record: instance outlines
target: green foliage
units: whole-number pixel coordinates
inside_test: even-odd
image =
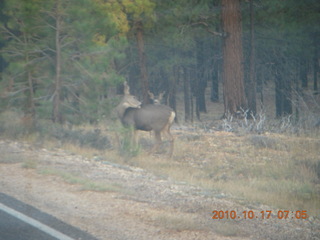
[[[56,54],[56,44],[55,40],[56,32],[55,25],[59,18],[61,28],[59,33],[60,37],[61,58],[62,100],[63,104],[61,110],[65,119],[70,118],[76,114],[81,115],[81,120],[85,120],[87,116],[97,116],[102,106],[97,106],[97,100],[106,94],[108,88],[124,80],[119,76],[113,62],[123,58],[123,52],[126,42],[124,38],[119,36],[115,25],[110,19],[104,9],[99,7],[98,1],[78,0],[57,1],[62,6],[58,8],[52,1],[25,1],[21,2],[7,0],[2,13],[8,17],[3,20],[1,28],[1,40],[5,43],[1,51],[8,66],[2,74],[3,78],[0,86],[9,100],[4,107],[18,107],[25,112],[29,106],[23,103],[29,102],[30,78],[34,89],[34,96],[33,100],[36,104],[36,114],[43,118],[50,118],[52,111],[53,88],[56,76],[55,68]],[[85,110],[85,114],[80,114],[80,110]]]
[[[10,138],[18,138],[23,136],[30,132],[31,129],[28,128],[28,126],[24,125],[22,119],[22,114],[19,113],[15,111],[6,111],[1,113],[0,114],[0,135]]]
[[[133,135],[133,129],[128,127],[120,127],[116,129],[118,133],[121,137],[121,139],[119,139],[119,153],[120,155],[125,157],[130,158],[137,156],[140,152],[140,145],[137,143],[133,142],[133,138],[132,133]]]
[[[258,53],[264,51],[264,54],[273,55],[273,59],[280,56],[289,57],[295,57],[299,54],[300,56],[303,52],[307,52],[311,58],[314,50],[312,44],[313,38],[315,33],[319,32],[318,25],[320,22],[320,13],[319,15],[320,4],[312,0],[304,1],[296,1],[292,0],[286,1],[279,1],[274,0],[270,1],[261,2],[260,7],[255,10],[256,25],[258,29],[257,42]]]
[[[39,122],[37,127],[37,131],[39,135],[39,140],[52,139],[56,140],[62,143],[69,143],[83,147],[88,147],[100,150],[108,149],[112,147],[111,143],[108,138],[108,137],[101,134],[100,130],[96,129],[97,130],[81,130],[65,128],[58,124],[53,124],[46,121]]]
[[[151,27],[152,25],[150,20],[154,20],[154,9],[156,5],[153,1],[149,0],[133,0],[135,1],[129,0],[123,0],[122,3],[127,13],[132,16],[133,21],[139,21],[144,20],[145,24],[143,24],[147,27]]]
[[[55,90],[56,68],[56,30],[55,25],[59,16],[61,26],[59,41],[61,49],[61,68],[62,91],[60,112],[66,121],[79,123],[84,121],[95,122],[103,116],[109,116],[113,99],[105,93],[126,79],[138,84],[140,76],[135,36],[135,24],[140,21],[143,26],[148,73],[151,88],[170,88],[177,82],[176,69],[182,67],[194,70],[196,64],[197,46],[196,41],[200,39],[204,43],[207,61],[218,63],[213,68],[220,68],[222,38],[212,32],[222,32],[220,25],[220,1],[214,0],[189,1],[185,0],[174,1],[134,0],[108,1],[102,0],[5,0],[2,4],[0,19],[0,52],[6,68],[1,72],[0,85],[1,98],[0,111],[10,108],[18,109],[23,112],[30,112],[32,100],[35,106],[36,116],[41,119],[51,119]],[[295,79],[298,60],[301,56],[310,61],[318,49],[320,16],[320,4],[317,0],[297,1],[293,0],[283,1],[274,0],[264,1],[256,0],[254,4],[257,75],[262,77],[261,82],[273,79],[275,72],[274,67],[279,65],[279,59],[283,60],[284,75],[291,79]],[[241,1],[243,22],[244,55],[248,58],[249,46],[249,5],[247,1]],[[212,65],[208,65],[207,73],[212,72]],[[35,92],[31,97],[30,84]],[[191,84],[196,85],[197,79],[193,79]],[[58,10],[57,4],[62,5]]]

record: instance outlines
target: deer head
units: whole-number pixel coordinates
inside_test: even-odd
[[[119,118],[122,119],[126,110],[130,108],[140,108],[142,103],[134,96],[130,94],[130,88],[126,81],[124,83],[124,94],[123,98],[116,108],[117,113]]]
[[[149,91],[148,90],[148,94],[152,104],[159,105],[161,104],[163,97],[165,93],[165,91],[161,92],[158,96],[159,97],[155,97],[153,93]]]

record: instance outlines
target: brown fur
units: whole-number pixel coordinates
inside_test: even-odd
[[[120,103],[117,108],[118,115],[123,125],[128,126],[133,126],[136,132],[137,130],[148,131],[153,131],[155,138],[155,143],[153,147],[149,153],[153,153],[157,151],[162,142],[161,136],[162,134],[166,135],[170,142],[170,147],[169,154],[171,158],[174,148],[174,138],[170,132],[170,128],[175,118],[175,114],[173,110],[169,107],[165,105],[157,104],[155,105],[151,104],[145,105],[141,107],[141,104],[134,96],[130,95],[129,86],[125,83],[124,97]],[[136,133],[133,134],[136,136]]]

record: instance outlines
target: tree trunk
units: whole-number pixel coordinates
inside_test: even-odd
[[[149,90],[148,81],[148,77],[146,63],[146,59],[144,45],[143,29],[143,25],[141,21],[140,21],[136,23],[136,36],[138,48],[139,60],[140,69],[141,77],[141,84],[143,97],[143,101],[145,104],[149,103],[148,90]]]
[[[219,64],[220,66],[219,61],[214,61],[214,59],[212,63],[211,70],[212,70],[210,75],[211,79],[211,91],[210,98],[211,102],[218,102],[219,100]]]
[[[55,70],[55,85],[53,103],[53,114],[52,118],[53,122],[57,122],[62,123],[62,119],[60,107],[61,103],[60,101],[61,99],[61,84],[62,86],[61,79],[61,46],[60,42],[61,24],[61,17],[60,0],[56,0],[56,19],[55,40],[56,60],[55,65],[56,63]]]
[[[28,66],[26,70],[27,71],[28,89],[26,92],[27,99],[25,105],[24,117],[22,118],[22,122],[25,128],[29,130],[34,129],[35,125],[35,113],[34,94],[34,87],[31,70]],[[26,58],[26,63],[29,64],[30,64],[29,60],[29,56],[27,53]]]
[[[193,98],[194,96],[194,88],[195,90],[194,84],[195,86],[194,81],[195,78],[196,80],[197,76],[195,69],[196,67],[193,65],[189,67],[189,71],[188,75],[189,79],[189,85],[191,89],[190,90],[190,99],[191,115],[191,121],[193,124],[194,108]]]
[[[221,42],[222,38],[218,37],[220,38],[213,39],[211,46],[211,48],[209,52],[211,53],[211,59],[209,68],[211,69],[210,76],[212,84],[211,87],[211,93],[210,100],[213,102],[218,102],[219,100],[219,78],[221,70],[221,61],[216,59],[214,56],[218,56],[221,55],[220,49],[222,48]]]
[[[212,83],[211,88],[211,95],[210,100],[213,102],[218,102],[219,100],[219,80],[218,76],[219,76],[218,64],[216,63],[217,64],[213,64],[212,67],[211,79]]]
[[[280,61],[276,63],[275,84],[276,109],[276,117],[280,117],[285,116],[292,114],[292,99],[291,80],[286,76],[289,75],[285,73],[285,65],[284,61]]]
[[[257,71],[257,93],[259,94],[259,98],[260,104],[264,105],[264,97],[263,93],[264,89],[264,76],[262,72],[263,70],[261,69]]]
[[[301,83],[302,88],[306,88],[305,89],[308,87],[307,68],[307,61],[305,56],[301,56],[300,59],[300,67],[299,72]]]
[[[193,65],[191,66],[190,67],[188,73],[188,79],[190,88],[191,86],[190,93],[190,98],[191,114],[191,121],[193,124],[194,120],[194,104],[192,86],[194,82],[194,81],[191,80],[196,78],[196,74],[194,70],[195,66]]]
[[[247,109],[247,106],[244,88],[243,73],[243,64],[242,41],[242,31],[241,22],[240,5],[239,0],[222,0],[222,17],[223,29],[227,36],[226,36],[224,40],[223,51],[223,82],[224,104],[225,111],[224,115],[231,114],[235,116],[241,108],[245,110]]]
[[[250,62],[249,71],[249,84],[247,89],[248,107],[250,112],[254,115],[256,115],[256,89],[255,68],[255,57],[254,36],[254,17],[253,0],[250,0],[250,57],[249,64]]]
[[[191,103],[190,97],[190,89],[189,74],[188,70],[184,67],[183,69],[183,73],[184,91],[184,100],[185,118],[185,122],[190,122],[191,120],[191,111],[190,107]]]
[[[319,92],[318,91],[318,81],[319,63],[318,55],[319,51],[318,46],[318,42],[316,37],[314,37],[314,45],[315,49],[313,59],[313,87],[314,93],[316,96]]]
[[[179,79],[178,67],[173,67],[173,80],[172,80],[170,85],[169,86],[169,105],[176,113],[175,122],[178,123],[178,117],[176,109],[177,109],[176,102],[176,84],[178,77]]]
[[[26,83],[28,91],[25,91],[26,99],[24,109],[24,121],[25,127],[29,128],[29,129],[34,127],[35,125],[35,116],[36,110],[35,112],[34,93],[34,88],[32,72],[32,64],[30,58],[30,54],[28,51],[24,51],[25,69],[27,82]],[[27,33],[23,33],[23,41],[26,46],[30,46],[30,38],[29,38]]]
[[[204,40],[199,38],[196,40],[197,50],[196,48],[197,68],[197,78],[195,94],[196,98],[196,109],[197,117],[200,121],[200,112],[204,112],[205,113],[207,112],[206,108],[205,97],[205,90],[207,86],[207,80],[205,76],[206,61],[205,60],[206,54],[206,50],[204,46]]]
[[[126,54],[128,56],[130,64],[129,67],[129,71],[128,78],[127,80],[130,87],[130,93],[133,95],[137,96],[141,88],[139,88],[139,84],[141,73],[140,75],[140,70],[139,65],[136,60],[136,55],[133,53],[136,52],[132,49],[136,49],[136,45],[131,42]],[[123,91],[123,86],[121,83],[121,95]]]
[[[25,114],[30,116],[33,122],[35,117],[35,112],[34,95],[34,87],[32,75],[31,71],[32,70],[27,67],[26,72],[27,70],[27,77],[28,83],[27,81],[28,86],[27,97],[26,105]],[[29,54],[27,52],[25,59],[26,57],[26,62],[28,66],[30,64]]]
[[[33,117],[35,116],[35,112],[34,95],[34,87],[31,73],[28,70],[28,88],[29,90],[27,104],[27,112]]]

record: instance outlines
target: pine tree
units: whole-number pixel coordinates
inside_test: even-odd
[[[247,110],[246,96],[245,98],[243,75],[243,64],[242,41],[242,32],[241,21],[240,4],[239,0],[222,0],[222,17],[223,29],[226,34],[224,41],[223,52],[223,89],[224,97],[225,115],[229,114],[236,115],[238,111],[242,109]]]
[[[38,1],[18,1],[12,0],[5,2],[2,11],[3,19],[2,17],[1,31],[2,41],[4,45],[2,49],[2,55],[8,65],[2,74],[3,84],[6,90],[3,94],[8,98],[11,98],[10,105],[20,106],[25,115],[25,119],[29,119],[29,125],[33,127],[36,113],[35,108],[35,94],[40,75],[39,74],[39,70],[40,66],[39,62],[43,59],[41,53],[41,48],[39,45],[38,47],[39,39],[43,33],[39,24],[39,15],[40,7]]]

